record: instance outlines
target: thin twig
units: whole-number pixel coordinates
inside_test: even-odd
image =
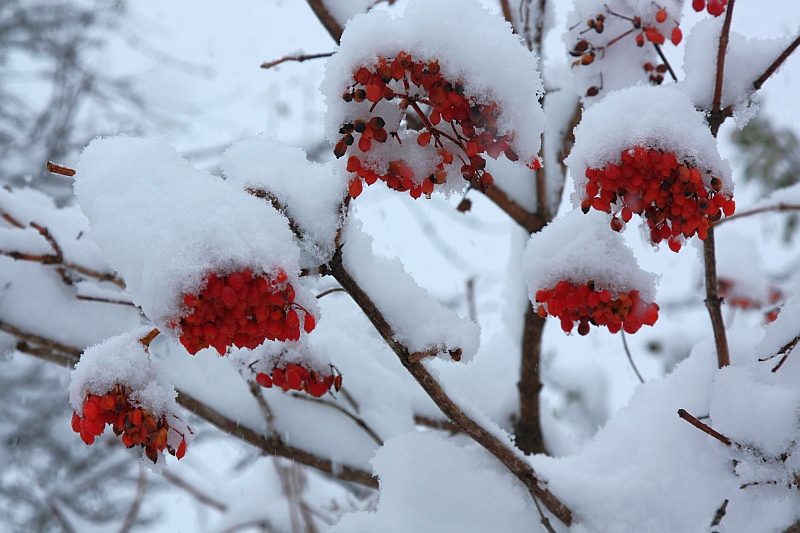
[[[275,418],[274,414],[268,404],[265,397],[262,393],[261,388],[255,381],[249,380],[247,382],[249,390],[251,394],[258,404],[266,424],[267,431],[271,434],[275,434],[274,422]]]
[[[644,383],[644,380],[637,367],[633,360],[631,352],[627,343],[626,336],[625,332],[621,330],[620,332],[625,353],[626,353],[629,362],[636,375],[640,382],[640,383]]]
[[[800,211],[800,205],[794,204],[779,203],[779,204],[757,208],[736,213],[730,216],[724,217],[717,221],[713,226],[717,227],[726,222],[759,214],[771,212]]]
[[[71,177],[75,175],[76,171],[73,169],[53,163],[49,161],[46,164],[46,168],[49,172],[60,175]]]
[[[654,46],[659,56],[666,67],[672,78],[674,82],[678,81],[677,77],[670,63],[663,52],[659,44],[653,43]]]
[[[118,533],[129,533],[131,529],[134,525],[138,516],[146,490],[147,484],[147,472],[145,467],[141,463],[139,466],[139,476],[138,476],[136,493],[132,504]]]
[[[202,492],[182,478],[173,473],[172,470],[165,469],[162,473],[162,477],[175,486],[185,491],[200,503],[214,508],[223,514],[228,511],[227,505],[217,500]]]
[[[272,61],[262,63],[259,68],[268,69],[276,66],[288,61],[301,62],[313,59],[328,57],[332,56],[335,52],[326,52],[324,53],[308,54],[288,55]]]
[[[758,360],[763,362],[774,358],[778,356],[782,356],[778,363],[772,370],[773,373],[778,371],[780,369],[794,349],[800,341],[800,334],[787,343],[775,354],[765,358]]]
[[[677,412],[679,417],[685,420],[695,427],[718,440],[727,446],[731,446],[732,444],[731,440],[696,418],[683,409],[679,409]]]
[[[339,292],[346,292],[340,287],[336,287],[324,291],[316,295],[316,299],[320,299],[332,293]]]
[[[89,301],[112,304],[128,306],[133,307],[137,307],[133,302],[126,300],[106,298],[83,295],[76,295],[76,299],[84,301]]]
[[[371,427],[361,418],[334,402],[333,402],[299,393],[292,393],[291,397],[301,400],[326,406],[340,412],[351,420],[363,430],[379,447],[383,445],[383,441]]]
[[[727,508],[729,501],[728,499],[725,499],[721,505],[717,510],[713,519],[711,523],[711,527],[719,526],[726,513]]]
[[[712,107],[712,113],[718,113],[721,108],[722,94],[723,88],[725,60],[729,41],[729,37],[733,10],[735,4],[735,0],[729,0],[726,11],[722,30],[720,35],[717,56],[717,64],[714,93]],[[712,132],[716,138],[716,131],[714,131],[712,125]]]
[[[430,428],[446,431],[452,434],[460,433],[461,431],[457,425],[448,420],[439,420],[421,415],[414,415],[414,421],[416,425],[418,425]]]

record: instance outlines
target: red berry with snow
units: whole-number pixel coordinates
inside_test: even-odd
[[[622,292],[613,296],[609,290],[598,288],[593,280],[581,285],[562,279],[553,289],[543,289],[536,292],[537,313],[543,318],[549,315],[560,319],[562,330],[568,333],[578,324],[578,334],[584,335],[588,334],[591,325],[607,327],[614,334],[622,329],[628,333],[635,333],[644,325],[653,326],[657,320],[659,308],[657,304],[642,301],[638,291]]]
[[[267,340],[299,340],[301,324],[298,311],[303,313],[303,328],[307,333],[313,330],[317,320],[295,301],[295,292],[283,271],[279,271],[274,277],[266,274],[255,275],[248,269],[226,275],[210,274],[206,277],[204,288],[197,294],[185,294],[183,301],[189,312],[175,324],[180,330],[180,343],[192,354],[210,346],[223,356],[229,346],[253,349]]]
[[[387,131],[384,119],[380,116],[356,120],[342,124],[339,131],[343,137],[335,144],[334,153],[337,159],[349,154],[346,170],[355,175],[349,185],[349,195],[355,199],[362,191],[362,181],[369,186],[380,180],[393,190],[407,192],[415,199],[423,195],[429,197],[437,185],[443,185],[456,156],[465,166],[468,162],[475,171],[461,175],[481,190],[491,187],[494,179],[490,176],[484,178],[485,155],[495,159],[502,154],[514,162],[519,158],[510,145],[513,140],[513,134],[501,134],[498,127],[500,110],[496,103],[477,102],[464,93],[464,86],[461,81],[448,80],[442,75],[438,61],[419,61],[403,51],[393,57],[379,57],[371,67],[361,67],[353,75],[353,82],[341,96],[346,103],[368,101],[376,104],[384,100],[394,102],[407,113],[412,113],[424,126],[416,135],[415,144],[435,154],[436,166],[429,176],[416,176],[410,165],[401,158],[379,163],[367,157],[377,144],[396,142],[402,145],[398,131]],[[528,163],[538,169],[539,161],[534,160]]]
[[[112,390],[103,395],[87,394],[82,407],[83,416],[74,413],[71,422],[73,431],[80,434],[81,439],[87,444],[92,444],[97,436],[104,432],[106,425],[110,426],[116,436],[120,436],[126,447],[141,446],[149,459],[155,463],[159,453],[166,449],[171,454],[180,459],[184,456],[186,447],[185,436],[169,426],[165,414],[157,415],[131,402],[129,389],[117,383]],[[180,440],[176,449],[169,442],[170,431],[175,433]],[[177,441],[173,436],[172,442]]]
[[[305,392],[315,397],[321,397],[332,389],[339,391],[342,383],[341,376],[334,370],[328,375],[309,369],[301,364],[287,363],[282,367],[276,367],[272,369],[272,375],[263,372],[256,374],[256,380],[259,385],[266,388],[277,387],[285,391],[294,390]]]
[[[588,181],[585,187],[586,198],[581,205],[585,213],[590,208],[630,218],[630,213],[640,214],[647,220],[652,244],[667,241],[670,249],[677,252],[681,248],[683,239],[698,235],[701,240],[705,240],[709,226],[723,215],[729,216],[735,211],[735,203],[730,196],[722,192],[722,181],[715,177],[711,177],[709,185],[705,185],[702,172],[687,161],[680,162],[674,153],[637,146],[621,152],[621,163],[609,164],[602,168],[587,168],[586,175]]]

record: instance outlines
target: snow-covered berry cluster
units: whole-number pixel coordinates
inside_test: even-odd
[[[644,325],[653,326],[658,318],[659,306],[655,303],[646,303],[640,298],[639,291],[635,290],[613,296],[609,290],[598,288],[593,280],[583,284],[576,284],[562,279],[553,289],[543,289],[536,292],[535,299],[539,316],[543,318],[549,315],[560,318],[562,330],[569,333],[577,322],[579,335],[587,335],[591,325],[606,326],[611,333],[615,333],[622,329],[627,333],[635,333]]]
[[[622,152],[620,164],[608,164],[601,168],[587,168],[585,174],[588,180],[585,186],[586,197],[580,205],[584,213],[592,209],[614,214],[610,226],[617,231],[622,230],[623,222],[628,222],[634,213],[644,216],[650,229],[650,240],[654,245],[666,239],[671,250],[678,252],[682,245],[682,238],[688,238],[697,234],[701,240],[705,240],[709,226],[723,215],[731,216],[735,209],[735,202],[730,196],[722,192],[723,185],[721,179],[711,176],[708,186],[704,182],[703,173],[688,161],[680,162],[674,152],[669,152],[654,148],[636,146]]]
[[[456,157],[461,162],[460,171],[464,179],[482,189],[490,188],[494,182],[492,175],[485,171],[486,161],[483,154],[495,159],[503,153],[511,162],[520,159],[511,147],[513,133],[500,133],[498,126],[499,106],[493,102],[478,102],[465,93],[464,84],[458,80],[450,80],[441,75],[439,61],[418,61],[402,50],[394,57],[379,57],[371,67],[359,67],[341,97],[347,104],[370,102],[369,113],[373,113],[381,100],[389,101],[421,122],[422,128],[401,138],[397,131],[387,131],[385,117],[377,116],[365,117],[342,123],[339,132],[341,136],[333,149],[337,159],[348,154],[347,171],[356,175],[350,180],[349,192],[352,197],[357,197],[363,189],[362,181],[370,185],[381,179],[389,188],[402,192],[408,192],[415,199],[423,195],[430,196],[436,186],[444,183]],[[400,157],[382,163],[365,157],[378,143],[396,142],[401,145],[404,140],[410,140],[420,147],[428,149],[435,162],[435,170],[426,176],[416,176],[411,166]],[[537,158],[528,164],[535,169],[541,166]]]
[[[93,444],[95,438],[103,433],[106,425],[110,425],[115,435],[120,436],[124,445],[129,448],[139,445],[143,448],[147,457],[155,463],[159,453],[166,449],[171,454],[180,459],[184,456],[186,449],[185,437],[169,426],[165,415],[156,415],[130,401],[130,392],[126,387],[116,384],[112,390],[103,395],[87,394],[82,407],[82,415],[73,412],[71,424],[73,429],[87,445]],[[179,439],[169,439],[171,430]],[[176,448],[171,445],[170,440],[179,442]]]
[[[270,389],[273,385],[286,391],[291,390],[303,391],[315,397],[321,397],[332,389],[337,391],[341,390],[342,380],[341,375],[334,371],[328,375],[324,375],[299,364],[291,363],[286,363],[284,367],[274,367],[270,374],[263,372],[256,374],[256,382],[263,387]]]
[[[295,290],[287,280],[287,274],[281,269],[274,277],[266,274],[255,275],[248,269],[226,275],[210,274],[206,277],[204,286],[198,294],[185,294],[182,300],[189,312],[172,326],[180,329],[180,342],[191,355],[211,345],[220,355],[224,355],[229,346],[253,349],[266,340],[293,341],[300,339],[301,317],[302,312],[302,327],[307,333],[312,331],[317,323],[315,317],[295,301]]]

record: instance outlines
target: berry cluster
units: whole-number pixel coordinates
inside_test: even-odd
[[[186,443],[182,435],[177,450],[168,444],[169,426],[164,415],[157,418],[147,410],[130,403],[129,392],[126,387],[116,384],[113,390],[101,396],[88,393],[83,405],[83,417],[74,412],[72,419],[72,428],[88,446],[94,443],[95,438],[103,433],[106,425],[110,425],[115,435],[120,436],[125,446],[129,448],[139,445],[143,447],[148,458],[155,463],[159,453],[165,449],[180,460],[185,455]]]
[[[759,309],[767,305],[775,306],[784,299],[784,293],[778,288],[774,287],[770,287],[769,292],[768,301],[764,302],[757,298],[754,298],[742,293],[736,286],[736,281],[729,279],[720,277],[718,283],[718,290],[719,296],[725,299],[725,302],[733,307],[737,307],[744,310]]]
[[[706,9],[708,13],[716,17],[724,13],[728,2],[728,0],[707,0],[692,0],[692,6],[695,11],[700,12]]]
[[[536,292],[535,299],[538,304],[537,312],[542,319],[549,315],[560,318],[562,330],[569,334],[577,321],[578,325],[577,331],[581,335],[587,335],[591,325],[606,326],[612,334],[624,329],[625,333],[635,333],[644,325],[653,326],[657,320],[659,308],[657,304],[642,302],[638,291],[634,290],[627,293],[619,293],[615,299],[607,289],[597,289],[593,280],[579,286],[563,279],[552,289],[543,289]]]
[[[185,294],[182,300],[190,312],[171,326],[181,328],[180,341],[191,355],[211,345],[222,356],[229,346],[253,349],[268,339],[283,341],[300,339],[301,318],[298,310],[303,312],[303,329],[308,333],[314,329],[316,322],[314,317],[295,301],[295,290],[287,281],[286,273],[281,270],[274,278],[264,275],[253,275],[249,269],[221,276],[211,272],[206,278],[204,287],[199,294]]]
[[[469,182],[484,190],[493,185],[494,179],[485,169],[486,161],[481,153],[496,159],[501,153],[514,162],[519,158],[511,147],[513,134],[500,134],[498,127],[499,107],[494,103],[476,103],[464,94],[463,83],[448,80],[441,75],[438,61],[426,62],[415,60],[406,52],[399,52],[396,57],[380,57],[371,68],[361,67],[353,74],[353,83],[347,88],[342,97],[345,102],[371,102],[370,113],[381,100],[393,102],[406,112],[413,111],[423,127],[416,135],[415,142],[421,147],[436,150],[436,170],[421,180],[415,180],[413,171],[407,163],[399,159],[391,161],[386,168],[379,168],[366,157],[375,143],[386,143],[390,137],[401,145],[402,141],[397,131],[387,132],[384,117],[374,116],[366,120],[359,119],[342,124],[339,132],[342,136],[333,149],[337,159],[349,153],[346,169],[355,175],[351,181],[349,191],[352,198],[358,196],[363,189],[362,181],[370,185],[380,179],[392,189],[402,192],[408,191],[412,197],[430,196],[435,186],[444,183],[448,173],[446,166],[453,163],[456,156],[461,162],[461,175]],[[539,168],[539,160],[534,160],[528,165],[534,169]]]
[[[697,234],[702,241],[706,238],[708,228],[724,214],[729,217],[735,211],[735,202],[727,195],[722,192],[722,181],[716,177],[711,178],[709,188],[704,185],[702,172],[688,162],[680,163],[674,153],[638,146],[621,152],[621,164],[609,164],[600,169],[588,168],[585,174],[588,180],[585,188],[587,198],[580,205],[585,214],[591,208],[611,214],[613,204],[616,210],[610,226],[616,231],[623,229],[623,221],[628,222],[634,212],[644,216],[650,229],[650,239],[654,245],[666,239],[671,250],[678,252],[682,246],[681,237],[688,238]]]
[[[323,375],[298,364],[288,363],[282,368],[274,367],[271,375],[261,372],[256,375],[256,380],[259,385],[266,388],[277,387],[281,388],[285,391],[296,390],[305,392],[315,397],[320,397],[329,392],[332,387],[337,391],[341,390],[342,376],[336,372],[330,375]]]

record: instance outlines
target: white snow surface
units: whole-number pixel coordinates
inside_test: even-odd
[[[558,282],[564,280],[581,285],[593,279],[599,289],[606,289],[613,294],[638,290],[643,301],[652,302],[655,296],[656,275],[641,270],[631,249],[625,244],[622,236],[609,227],[610,218],[607,214],[592,210],[585,214],[578,210],[572,210],[551,222],[540,231],[531,236],[523,256],[525,278],[528,285],[530,299],[535,304],[535,293],[542,289],[553,289]]]
[[[238,142],[225,151],[221,169],[229,181],[245,188],[251,187],[264,189],[273,194],[285,209],[288,217],[294,221],[303,235],[300,245],[316,263],[307,266],[317,266],[328,261],[334,253],[334,239],[341,222],[339,207],[346,193],[346,184],[335,177],[333,167],[330,163],[322,165],[307,161],[305,152],[301,149],[263,138],[255,138]]]
[[[726,227],[715,233],[715,238],[718,279],[734,282],[726,297],[730,298],[744,298],[761,307],[770,303],[771,290],[773,286],[761,260],[756,244],[751,236],[739,232],[732,227]]]
[[[374,302],[392,328],[395,339],[407,347],[411,353],[436,350],[439,358],[451,360],[448,350],[461,349],[463,360],[468,361],[476,354],[480,343],[480,329],[477,324],[444,307],[419,286],[406,271],[399,260],[380,257],[373,254],[371,237],[362,231],[359,223],[351,219],[345,226],[342,255],[343,265]]]
[[[116,384],[124,385],[131,390],[130,398],[139,406],[149,411],[156,417],[161,414],[176,414],[178,410],[175,400],[177,394],[158,362],[151,359],[140,339],[144,338],[153,328],[143,326],[111,338],[86,349],[71,375],[70,388],[70,403],[75,412],[82,416],[82,407],[87,394],[103,395],[111,391]]]
[[[376,512],[362,512],[346,515],[329,532],[334,533],[399,533],[433,531],[440,533],[458,533],[469,531],[516,533],[530,532],[532,526],[540,520],[524,487],[490,455],[475,444],[460,446],[440,435],[411,433],[390,440],[377,453],[372,462],[374,469],[380,480],[380,499]]]
[[[112,266],[123,276],[134,301],[162,331],[171,332],[167,324],[182,312],[181,296],[185,293],[197,293],[206,275],[212,272],[225,274],[250,267],[256,273],[272,273],[282,268],[297,291],[297,301],[315,313],[314,298],[306,295],[297,281],[299,253],[286,219],[268,204],[208,173],[196,169],[171,148],[156,140],[125,137],[95,139],[84,151],[77,164],[75,180],[75,192],[80,206],[89,219],[94,237]]]
[[[712,177],[721,178],[723,185],[722,192],[729,195],[733,194],[733,184],[730,164],[720,156],[716,139],[712,136],[702,113],[696,110],[693,104],[685,94],[672,87],[635,86],[608,94],[602,101],[585,111],[581,121],[575,129],[575,143],[571,153],[565,160],[575,183],[575,193],[571,196],[576,207],[585,197],[585,186],[587,182],[585,172],[587,168],[602,168],[607,164],[620,164],[622,152],[637,146],[674,152],[679,162],[688,160],[702,172],[704,183],[708,186]]]
[[[732,30],[729,34],[729,42],[725,57],[721,109],[732,106],[737,115],[744,115],[745,120],[737,120],[737,125],[741,128],[757,108],[747,109],[753,102],[749,102],[755,90],[753,84],[791,43],[794,37],[786,36],[770,39],[748,38]],[[710,73],[716,73],[719,42],[724,17],[716,17],[704,20],[695,25],[687,37],[684,58],[685,79],[676,86],[682,90],[689,96],[694,104],[705,110],[712,110],[715,87],[715,76]]]
[[[372,104],[366,100],[360,104],[343,102],[342,94],[352,82],[352,75],[360,67],[371,68],[378,57],[394,57],[401,51],[409,53],[414,60],[439,62],[442,74],[447,80],[463,82],[465,93],[477,103],[496,102],[502,111],[498,122],[500,134],[513,133],[512,147],[524,163],[534,160],[539,152],[544,124],[544,114],[538,101],[543,92],[542,84],[537,70],[538,60],[501,16],[490,13],[477,0],[443,0],[435,2],[411,0],[402,14],[394,16],[384,11],[375,10],[353,17],[345,28],[339,49],[326,63],[325,74],[321,89],[327,105],[326,135],[333,144],[340,139],[339,129],[342,124],[367,115]],[[381,100],[373,111],[386,119],[386,131],[396,131],[400,124],[400,114],[395,103]],[[414,142],[403,144],[403,160],[420,159],[419,164],[424,167],[424,158],[413,149]],[[458,172],[450,172],[452,181],[447,180],[451,191],[463,189],[466,183]],[[392,139],[383,145],[396,144]],[[342,171],[343,179],[350,177]],[[393,148],[380,147],[385,151]]]

